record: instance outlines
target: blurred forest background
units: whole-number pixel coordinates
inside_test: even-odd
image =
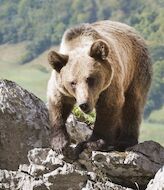
[[[141,33],[147,42],[151,54],[154,71],[153,81],[144,114],[144,121],[141,130],[141,140],[152,139],[157,141],[164,145],[164,58],[164,0],[88,0],[33,0],[0,0],[0,78],[4,78],[15,81],[23,87],[32,92],[46,102],[46,87],[48,79],[50,75],[50,69],[47,62],[47,54],[50,49],[57,49],[59,46],[61,38],[65,30],[70,27],[80,23],[88,22],[90,23],[99,20],[109,19],[126,23],[132,26]],[[92,122],[93,117],[82,115],[77,111],[74,112],[80,117],[84,117],[87,121]]]

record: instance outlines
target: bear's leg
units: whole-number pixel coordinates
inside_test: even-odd
[[[120,118],[121,118],[122,109],[122,105],[121,104],[118,106],[113,106],[111,105],[108,107],[104,105],[104,106],[97,109],[97,114],[94,128],[93,133],[89,140],[90,141],[96,141],[100,139],[103,139],[104,143],[101,149],[101,150],[110,151],[114,149],[114,144],[116,136],[117,138],[118,129],[120,128],[121,122]]]
[[[123,151],[127,148],[136,145],[134,144],[138,144],[139,128],[141,121],[143,109],[145,103],[146,95],[143,91],[143,93],[141,93],[140,89],[132,89],[125,94],[125,103],[123,107],[122,114],[122,124],[120,127],[119,131],[119,135],[115,143],[115,149],[122,151]]]
[[[49,99],[48,105],[49,109],[49,115],[51,123],[51,142],[51,146],[54,150],[58,150],[60,151],[69,144],[69,137],[66,128],[65,123],[72,109],[74,104],[73,104],[72,100],[68,100],[68,98],[64,97],[59,93],[57,95],[56,93],[55,99]]]

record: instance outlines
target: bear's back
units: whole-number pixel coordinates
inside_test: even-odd
[[[133,28],[125,24],[117,22],[106,20],[104,21],[100,21],[90,24],[83,24],[79,25],[67,30],[64,34],[62,40],[60,51],[61,53],[65,53],[66,54],[78,47],[83,48],[85,47],[85,49],[90,48],[91,44],[96,40],[98,39],[102,39],[106,41],[110,41],[110,43],[117,44],[121,46],[116,48],[123,48],[121,47],[125,45],[123,44],[128,44],[132,49],[133,43],[134,42],[139,42],[141,46],[145,46],[144,40],[138,34]]]

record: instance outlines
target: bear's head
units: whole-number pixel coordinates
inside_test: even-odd
[[[76,99],[76,102],[83,112],[88,113],[92,111],[95,106],[102,91],[103,91],[110,85],[113,75],[113,71],[112,66],[108,58],[109,48],[106,42],[102,40],[96,40],[91,46],[87,52],[86,52],[85,48],[77,48],[69,52],[69,55],[65,55],[52,51],[49,53],[48,58],[49,62],[52,67],[58,74],[58,79],[57,83],[59,82],[62,87],[68,94]]]

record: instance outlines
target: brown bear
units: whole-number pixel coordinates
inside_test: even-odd
[[[75,103],[79,106],[81,110],[87,114],[95,108],[96,112],[96,119],[92,135],[87,141],[79,144],[78,148],[82,150],[87,147],[92,146],[102,150],[112,146],[116,150],[123,150],[138,143],[139,128],[147,94],[151,83],[152,72],[152,68],[148,50],[143,39],[137,33],[132,27],[118,22],[108,21],[100,21],[90,24],[84,24],[67,30],[63,36],[59,53],[51,51],[48,56],[49,62],[53,69],[51,77],[48,84],[48,94],[49,113],[52,126],[52,135],[51,140],[52,148],[61,150],[69,144],[69,137],[65,125],[66,120],[70,113]]]

